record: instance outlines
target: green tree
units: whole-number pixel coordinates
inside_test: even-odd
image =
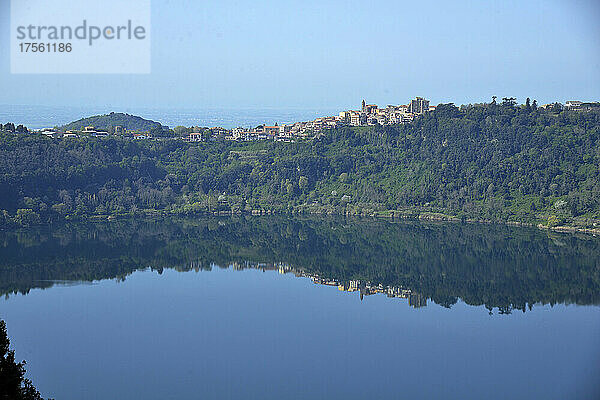
[[[5,321],[0,320],[0,399],[15,400],[44,400],[32,384],[30,380],[24,377],[25,373],[25,361],[17,363],[15,360],[14,350],[10,350],[10,341],[7,334]]]
[[[308,178],[304,176],[300,176],[298,181],[298,185],[300,189],[300,190],[304,192],[308,186]]]
[[[34,225],[40,223],[40,215],[36,212],[31,209],[18,209],[16,215],[16,221],[19,225],[26,226]]]
[[[176,126],[173,130],[175,135],[181,137],[186,136],[190,131],[191,130],[183,126]]]
[[[512,97],[505,97],[501,100],[503,100],[502,104],[503,106],[512,107],[516,105],[516,98]]]

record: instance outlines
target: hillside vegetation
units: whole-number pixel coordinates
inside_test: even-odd
[[[116,214],[160,213],[185,214],[226,211],[241,212],[323,212],[353,214],[411,216],[527,222],[548,226],[571,225],[595,227],[600,219],[600,113],[545,110],[509,103],[456,107],[451,104],[442,105],[406,125],[345,128],[328,131],[318,139],[288,143],[263,141],[186,143],[179,140],[131,141],[116,138],[59,140],[25,134],[3,134],[0,139],[0,205],[5,223],[28,224],[55,218]]]
[[[110,132],[114,131],[115,126],[120,126],[127,130],[144,132],[159,131],[164,131],[169,129],[158,122],[145,119],[141,117],[123,113],[116,113],[112,112],[109,114],[92,116],[75,121],[61,127],[61,129],[68,130],[81,130],[87,126],[92,126],[99,130],[104,130]]]

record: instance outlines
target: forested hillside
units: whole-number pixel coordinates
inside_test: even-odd
[[[394,215],[436,215],[440,213],[457,218],[530,222],[553,226],[565,224],[592,227],[600,221],[600,113],[546,110],[509,103],[456,107],[450,104],[444,105],[406,125],[345,128],[327,131],[320,138],[292,143],[272,142],[223,142],[186,143],[180,140],[138,141],[93,138],[60,140],[29,134],[2,134],[0,141],[0,203],[4,223],[30,224],[54,218],[161,212],[183,214],[223,211],[322,212],[361,214],[385,214],[394,209]]]
[[[157,122],[149,120],[136,116],[124,113],[113,113],[103,115],[98,115],[85,118],[69,123],[61,128],[65,130],[81,130],[87,126],[92,126],[99,130],[103,130],[113,132],[116,126],[120,126],[127,130],[145,132],[158,132],[167,131],[169,127],[166,127]]]

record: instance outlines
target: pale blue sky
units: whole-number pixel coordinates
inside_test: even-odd
[[[598,100],[600,95],[600,2],[592,0],[494,1],[311,1],[214,1],[152,0],[152,73],[148,75],[11,75],[9,55],[9,0],[0,0],[0,104],[59,105],[85,105],[121,107],[294,108],[355,108],[362,98],[381,105],[406,103],[413,96],[424,96],[436,104],[442,102],[468,103],[487,101],[492,95],[536,98],[541,103],[573,99]]]

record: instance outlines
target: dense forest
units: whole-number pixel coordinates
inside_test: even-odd
[[[600,111],[562,111],[557,108],[540,109],[533,104],[517,105],[512,101],[459,107],[444,103],[409,124],[390,126],[346,127],[327,131],[315,138],[291,143],[267,141],[241,142],[217,141],[189,143],[176,139],[134,141],[112,137],[59,140],[32,134],[4,133],[0,135],[0,223],[25,225],[58,219],[97,216],[153,215],[160,214],[313,212],[357,215],[384,215],[525,222],[552,227],[566,225],[593,228],[600,226]]]
[[[484,305],[490,310],[497,308],[499,313],[508,313],[516,309],[524,311],[536,304],[600,304],[600,240],[591,236],[541,232],[533,228],[521,228],[497,225],[422,223],[408,221],[388,222],[342,217],[232,216],[224,217],[167,218],[158,223],[153,219],[145,219],[70,223],[17,229],[0,233],[0,294],[27,293],[33,288],[47,288],[57,282],[123,279],[135,271],[150,268],[162,274],[163,269],[172,268],[179,271],[208,270],[216,266],[284,263],[298,269],[342,282],[355,280],[406,288],[445,307],[450,307],[460,299],[471,305]]]

